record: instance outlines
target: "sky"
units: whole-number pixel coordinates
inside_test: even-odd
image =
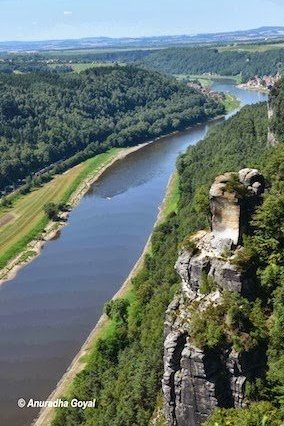
[[[0,0],[0,41],[23,40],[40,40],[104,36],[115,37],[134,37],[143,36],[192,34],[208,32],[219,32],[255,28],[262,26],[284,25],[284,0]]]

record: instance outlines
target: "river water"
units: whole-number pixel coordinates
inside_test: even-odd
[[[29,408],[21,409],[17,407],[17,399],[22,398],[46,399],[67,368],[101,315],[104,303],[116,293],[136,262],[147,240],[157,216],[159,206],[163,199],[168,180],[174,169],[177,157],[190,145],[194,144],[204,137],[209,127],[217,124],[212,122],[208,125],[202,125],[178,135],[170,136],[151,144],[114,165],[92,188],[70,215],[69,223],[61,232],[60,237],[46,244],[41,255],[18,273],[17,278],[0,287],[0,426],[29,426],[39,410]],[[229,83],[215,82],[213,89],[219,91],[228,91],[238,97],[244,105],[266,100],[268,96],[255,92],[238,89]]]

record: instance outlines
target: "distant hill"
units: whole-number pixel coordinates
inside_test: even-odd
[[[0,42],[0,52],[13,51],[36,51],[64,49],[102,48],[143,48],[176,46],[189,44],[210,43],[235,42],[246,41],[261,41],[269,39],[284,39],[284,27],[260,27],[262,28],[248,30],[219,33],[209,33],[190,35],[163,36],[130,38],[89,37],[80,39],[33,41],[14,41]]]

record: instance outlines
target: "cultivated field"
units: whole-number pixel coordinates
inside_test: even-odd
[[[101,48],[97,47],[99,48],[93,48],[71,49],[65,49],[47,51],[43,53],[44,56],[50,58],[61,56],[63,57],[67,57],[76,55],[97,54],[106,53],[127,52],[138,51],[159,50],[162,48],[160,47],[129,47],[121,48],[117,47],[109,48]]]
[[[72,68],[74,72],[76,72],[78,73],[86,70],[92,68],[97,68],[114,66],[115,64],[111,62],[98,62],[78,63],[71,63],[67,62],[63,64],[49,64],[49,67],[54,69],[59,67],[68,66]],[[121,63],[119,63],[120,66],[124,65]]]
[[[284,44],[283,42],[273,43],[253,44],[244,44],[246,43],[231,45],[227,45],[223,47],[218,48],[219,52],[226,51],[239,51],[260,52],[264,52],[269,50],[280,49],[284,48]]]
[[[52,202],[56,203],[61,202],[68,202],[70,197],[83,181],[90,175],[95,175],[102,168],[112,161],[121,149],[114,148],[107,152],[96,156],[80,164],[61,175],[56,175],[50,182],[39,188],[35,189],[29,194],[17,197],[10,208],[1,208],[0,213],[0,268],[4,267],[8,261],[20,253],[30,241],[34,240],[44,229],[48,222],[48,220],[43,210],[46,203]]]

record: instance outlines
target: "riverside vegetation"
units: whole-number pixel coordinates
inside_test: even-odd
[[[264,174],[269,185],[263,205],[259,207],[253,220],[253,233],[245,239],[245,247],[241,262],[251,262],[255,271],[255,284],[257,289],[254,300],[245,304],[246,310],[242,311],[242,300],[234,301],[231,313],[234,319],[230,338],[238,337],[242,322],[253,325],[250,331],[255,343],[262,342],[267,345],[267,364],[266,375],[261,380],[251,383],[247,390],[247,398],[251,405],[246,409],[217,410],[207,422],[206,426],[239,426],[257,426],[261,425],[280,426],[284,419],[284,352],[283,339],[284,317],[284,258],[283,254],[284,234],[283,226],[284,218],[284,161],[284,146],[280,143],[275,149],[267,146],[267,132],[268,126],[267,107],[264,103],[243,108],[240,112],[222,125],[212,129],[207,137],[180,157],[177,165],[179,177],[178,205],[154,231],[151,242],[151,249],[147,255],[142,269],[133,280],[131,289],[124,299],[107,304],[106,311],[111,320],[110,326],[95,344],[87,360],[87,366],[76,378],[68,392],[68,396],[86,400],[97,398],[97,410],[59,409],[52,426],[90,425],[111,426],[144,426],[148,424],[156,407],[162,403],[159,394],[163,372],[163,332],[165,312],[179,286],[179,279],[173,270],[179,247],[191,233],[208,227],[209,202],[208,191],[216,175],[245,167],[258,167]],[[203,323],[202,345],[216,348],[221,343],[218,338],[224,331],[219,321],[217,334],[214,318],[200,317],[195,319],[196,330]],[[273,96],[273,106],[283,105],[283,81]],[[279,128],[279,136],[283,135],[281,116],[275,116],[273,124]],[[167,423],[158,415],[158,423],[150,423],[162,425]],[[224,308],[228,310],[232,302],[231,298]],[[246,350],[239,345],[238,350]]]

